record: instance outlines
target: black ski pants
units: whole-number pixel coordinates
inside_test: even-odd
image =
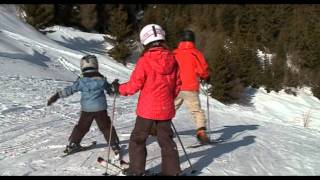
[[[80,118],[77,124],[74,128],[69,139],[70,142],[76,143],[80,143],[83,138],[89,130],[93,121],[94,120],[95,120],[98,126],[98,127],[103,134],[106,141],[107,143],[109,139],[111,121],[109,116],[108,115],[106,110],[102,110],[104,111],[92,112],[87,112],[81,111],[81,113]],[[119,142],[119,140],[115,129],[113,126],[112,132],[111,143],[111,147],[118,148]]]
[[[146,119],[138,116],[136,120],[135,126],[130,138],[129,147],[129,157],[130,161],[129,170],[131,174],[136,175],[142,175],[145,173],[146,159],[147,155],[146,142],[151,128],[154,124],[156,126],[157,134],[157,138],[159,145],[161,149],[162,162],[161,167],[161,175],[170,176],[174,176],[178,175],[181,171],[180,167],[179,156],[176,144],[173,140],[173,132],[171,128],[171,119],[163,121]]]

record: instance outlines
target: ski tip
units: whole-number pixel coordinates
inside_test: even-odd
[[[129,163],[124,160],[120,160],[120,165],[129,165]]]

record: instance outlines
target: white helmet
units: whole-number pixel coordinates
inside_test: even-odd
[[[142,30],[140,32],[140,42],[144,45],[146,45],[152,42],[160,40],[165,40],[165,31],[159,25],[155,24],[149,24],[142,28]]]
[[[91,69],[91,70],[94,69],[98,70],[98,61],[96,56],[92,55],[87,55],[83,57],[82,56],[80,63],[80,67],[82,71],[86,68]]]

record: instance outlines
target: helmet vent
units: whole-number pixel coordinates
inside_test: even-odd
[[[155,27],[156,26],[152,26],[153,32],[155,37],[157,37],[157,33]]]

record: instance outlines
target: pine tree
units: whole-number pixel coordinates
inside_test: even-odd
[[[263,74],[261,75],[263,75],[261,79],[262,85],[264,85],[266,90],[269,93],[273,88],[274,90],[274,83],[275,85],[274,78],[272,71],[271,65],[269,61],[270,60],[264,59],[263,65],[264,67]]]
[[[53,24],[54,18],[54,5],[48,4],[24,4],[26,5],[22,5],[23,10],[25,11],[27,16],[26,19],[27,23],[31,24],[33,26],[38,29],[44,28],[48,26]]]
[[[310,86],[317,95],[317,82],[319,81],[316,75],[320,68],[320,5],[297,5],[285,4],[263,5],[227,5],[201,4],[185,5],[159,4],[137,5],[105,4],[57,4],[49,5],[45,4],[35,5],[22,5],[27,7],[28,22],[38,28],[44,27],[55,24],[67,26],[76,26],[86,31],[97,30],[101,33],[109,33],[116,38],[115,47],[109,53],[116,59],[124,64],[126,57],[131,53],[125,41],[134,33],[137,39],[139,32],[144,25],[151,23],[156,23],[163,27],[166,32],[166,42],[172,50],[178,43],[179,32],[186,28],[194,31],[196,35],[196,45],[204,54],[213,72],[211,76],[217,78],[211,81],[213,88],[212,95],[225,101],[229,101],[240,95],[241,88],[249,86],[257,87],[265,86],[268,91],[274,90],[278,91],[288,86],[293,87],[304,85]],[[258,49],[273,55],[271,62],[259,60],[256,53]],[[136,13],[142,9],[144,13],[142,21],[137,19]]]
[[[209,89],[211,96],[222,102],[233,102],[241,97],[243,93],[243,86],[239,78],[236,77],[235,71],[237,67],[235,65],[232,61],[230,51],[224,47],[226,44],[224,40],[225,36],[226,35],[222,32],[217,31],[215,35],[215,39],[212,39],[212,42],[215,42],[213,46],[208,50],[215,56],[210,56],[210,59],[208,59],[208,63],[211,70],[211,83],[212,87]]]
[[[280,42],[275,58],[272,59],[272,68],[274,83],[274,90],[277,92],[281,90],[283,86],[285,70],[286,68],[286,56],[285,52],[283,48],[283,46]]]
[[[72,9],[73,5],[71,4],[54,4],[55,8],[54,7],[55,12],[54,19],[55,19],[55,23],[60,25],[69,26],[70,26],[70,20],[72,16]]]
[[[132,31],[131,26],[128,22],[128,15],[126,9],[121,5],[112,10],[110,13],[110,17],[108,23],[108,27],[109,33],[115,37],[116,39],[116,43],[114,47],[109,53],[110,55],[118,61],[125,65],[126,65],[126,59],[125,59],[129,54],[130,56],[130,50],[127,44],[126,39],[131,31]]]
[[[300,85],[299,81],[299,77],[298,73],[293,71],[293,70],[288,67],[287,67],[285,71],[284,81],[284,85],[287,87],[299,87]]]
[[[320,75],[319,71],[320,73],[320,67],[316,73],[314,73],[313,82],[311,90],[314,96],[318,98],[320,101]]]
[[[178,14],[179,10],[177,10],[183,8],[182,6],[158,4],[151,4],[147,6],[147,7],[144,14],[143,25],[154,23],[155,23],[159,25],[165,30],[166,34],[166,44],[172,49],[176,46],[178,42],[179,32],[183,30],[184,26],[180,24],[182,23],[182,21],[179,21],[180,19]]]
[[[234,30],[235,30],[232,35],[232,40],[233,42],[231,46],[232,47],[231,54],[233,60],[232,60],[236,65],[238,67],[236,71],[237,77],[239,77],[242,83],[244,83],[244,86],[257,86],[258,82],[259,74],[259,63],[256,51],[255,37],[249,36],[253,33],[249,33],[248,22],[244,23],[246,24],[241,24],[240,19],[237,19],[236,22]]]
[[[97,12],[96,5],[94,4],[83,4],[79,5],[79,17],[80,23],[78,23],[88,31],[92,31],[96,26],[97,22]]]
[[[97,14],[97,21],[95,29],[99,32],[104,34],[105,33],[106,33],[107,22],[106,18],[107,20],[107,14],[105,10],[106,6],[105,4],[100,4],[96,6]]]

